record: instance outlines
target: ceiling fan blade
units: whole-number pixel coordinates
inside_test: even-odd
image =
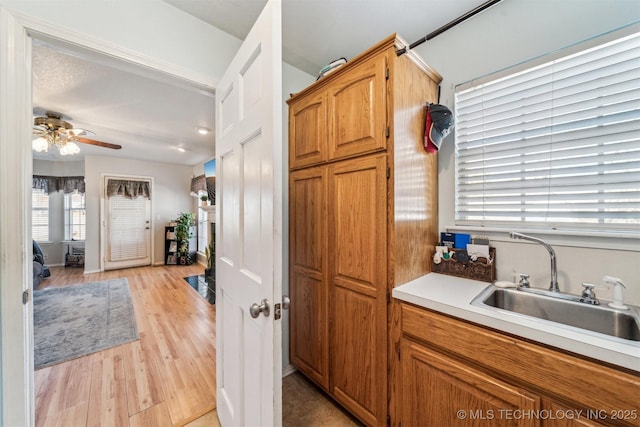
[[[93,132],[85,129],[77,128],[71,128],[73,129],[69,129],[65,130],[65,133],[69,135],[70,137],[87,136],[93,136],[96,134]]]
[[[73,139],[79,142],[91,145],[99,146],[101,147],[113,149],[121,149],[122,147],[121,145],[104,142],[77,136],[73,138]]]

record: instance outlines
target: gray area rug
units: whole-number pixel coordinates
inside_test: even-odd
[[[41,368],[99,351],[138,339],[138,331],[128,282],[126,278],[109,280],[34,291],[33,301],[34,309],[34,347],[35,369]]]

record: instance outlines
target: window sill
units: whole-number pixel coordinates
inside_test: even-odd
[[[542,238],[550,244],[558,246],[629,251],[640,252],[640,235],[636,233],[593,232],[577,230],[540,230],[525,228],[468,226],[464,225],[449,225],[444,228],[449,232],[462,232],[469,233],[476,236],[487,236],[491,241],[510,242],[515,242],[509,236],[509,232],[513,231]]]

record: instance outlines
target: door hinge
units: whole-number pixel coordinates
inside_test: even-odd
[[[390,76],[389,68],[387,67],[385,70],[385,79],[388,80]]]
[[[391,175],[390,167],[387,167],[386,175],[387,179],[389,179]]]
[[[29,290],[24,290],[22,296],[22,302],[23,304],[27,304],[29,300]]]
[[[401,350],[400,346],[398,346],[396,351],[397,351],[398,360],[401,360]]]
[[[390,129],[388,125],[385,130],[385,135],[388,139],[390,135]]]
[[[390,415],[387,415],[386,419],[386,423],[387,427],[390,427],[391,426],[391,422]]]

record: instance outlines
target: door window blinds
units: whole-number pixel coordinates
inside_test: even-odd
[[[108,261],[123,261],[144,258],[148,256],[148,206],[149,200],[143,197],[133,198],[129,198],[124,196],[117,195],[109,197],[109,256]]]
[[[456,222],[460,225],[515,225],[547,229],[558,228],[640,231],[640,33],[629,36],[504,77],[469,88],[456,90]]]

